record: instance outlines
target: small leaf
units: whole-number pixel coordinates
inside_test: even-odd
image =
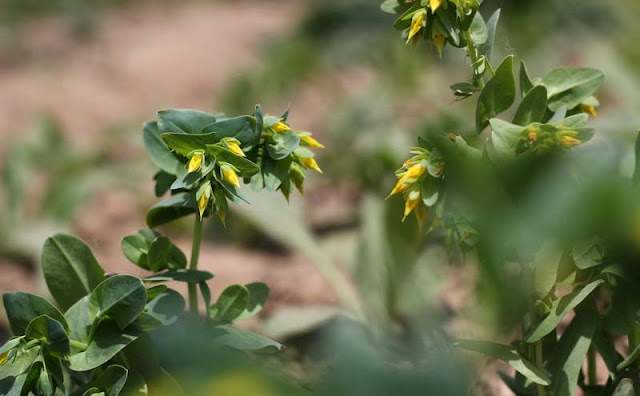
[[[194,151],[199,150],[206,151],[206,144],[216,144],[219,140],[215,133],[199,134],[169,133],[164,133],[161,135],[163,140],[169,148],[185,157]]]
[[[535,122],[542,122],[546,113],[547,107],[547,92],[545,86],[537,86],[529,91],[520,104],[516,112],[513,120],[513,124],[525,126]]]
[[[269,144],[266,146],[270,157],[275,160],[281,160],[289,156],[293,151],[299,147],[300,139],[293,131],[289,131],[285,133],[278,133],[273,136],[275,144]]]
[[[248,307],[250,298],[248,289],[242,285],[231,285],[223,291],[214,305],[210,307],[210,316],[218,323],[231,323],[243,313]]]
[[[268,192],[274,192],[278,190],[283,181],[289,178],[289,171],[291,167],[292,160],[291,156],[281,160],[275,160],[269,157],[264,157],[261,170],[264,178],[264,185]]]
[[[47,285],[53,297],[63,310],[67,309],[80,299],[91,292],[98,284],[104,280],[104,271],[95,258],[88,246],[81,240],[75,236],[63,234],[58,234],[45,240],[42,255],[42,266]]]
[[[176,156],[172,153],[167,145],[161,137],[161,133],[156,122],[148,122],[144,124],[143,131],[143,136],[144,146],[152,162],[167,174],[176,175],[183,166]]]
[[[162,201],[157,203],[148,210],[146,218],[147,227],[153,228],[172,221],[179,218],[196,212],[196,205],[193,194],[186,192],[173,195]]]
[[[243,157],[238,156],[229,150],[219,145],[207,145],[207,150],[213,155],[214,155],[218,163],[225,162],[234,166],[238,170],[240,177],[250,177],[254,174],[260,171],[260,168],[253,162]]]
[[[543,385],[551,385],[551,380],[550,375],[543,369],[537,367],[523,357],[513,348],[509,346],[484,341],[466,340],[456,340],[453,344],[459,347],[468,350],[481,353],[490,357],[505,361],[517,371],[528,379],[535,383]]]
[[[513,57],[512,55],[505,58],[496,71],[494,76],[488,82],[480,94],[478,101],[476,112],[476,129],[479,134],[489,124],[489,120],[499,114],[507,110],[514,103],[516,91],[515,84],[515,78],[513,72]]]
[[[135,277],[126,275],[118,275],[107,279],[98,286],[91,295],[89,303],[90,308],[97,318],[108,316],[114,320],[121,329],[123,329],[133,322],[143,310],[147,299],[147,292],[141,280]]]
[[[218,142],[224,137],[232,137],[240,141],[243,150],[248,151],[252,150],[259,142],[261,129],[256,128],[257,119],[252,116],[245,115],[220,121],[210,124],[203,128],[203,132],[214,132]]]
[[[35,318],[30,322],[25,331],[25,335],[27,339],[31,339],[42,340],[45,345],[46,350],[54,356],[61,359],[68,355],[70,352],[69,339],[66,330],[62,323],[46,315],[42,315]]]
[[[215,328],[221,333],[215,337],[215,344],[241,350],[248,351],[268,353],[272,353],[284,349],[283,345],[266,337],[244,330],[236,328],[230,325],[220,325]]]
[[[153,275],[142,279],[145,282],[154,282],[177,281],[191,283],[197,283],[209,280],[215,276],[211,273],[206,271],[194,270],[186,269],[188,270],[177,270],[169,271]]]
[[[530,78],[524,61],[521,61],[520,66],[519,78],[521,95],[524,97],[534,88],[534,84]]]
[[[270,293],[269,287],[265,284],[260,282],[248,284],[247,283],[246,287],[249,293],[249,302],[247,306],[243,312],[235,320],[240,320],[254,316],[260,312],[266,303]]]

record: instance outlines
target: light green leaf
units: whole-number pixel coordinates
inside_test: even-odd
[[[520,65],[519,78],[521,95],[524,97],[534,88],[534,84],[529,76],[526,66],[525,62],[521,61]]]
[[[470,26],[470,32],[473,44],[477,46],[483,45],[487,42],[488,38],[488,30],[483,18],[480,12],[476,12],[473,18],[472,22]]]
[[[168,289],[146,304],[143,312],[138,316],[133,325],[142,330],[147,331],[151,331],[161,327],[169,325],[175,322],[184,310],[185,302],[182,296],[176,290]]]
[[[254,316],[260,312],[266,303],[270,293],[269,287],[265,284],[260,282],[246,284],[245,286],[249,292],[249,302],[246,308],[236,319],[237,320],[248,318]]]
[[[216,122],[216,117],[211,114],[195,110],[183,109],[172,109],[170,110],[162,110],[157,112],[158,120],[158,127],[161,132],[169,132],[195,134],[199,134],[206,125]]]
[[[512,347],[500,344],[485,341],[465,340],[455,340],[454,345],[467,350],[481,353],[487,356],[505,361],[517,371],[528,379],[535,383],[543,385],[551,385],[551,380],[550,375],[543,368],[539,368],[523,357]]]
[[[289,156],[293,151],[299,147],[300,139],[293,131],[288,131],[285,133],[276,133],[273,137],[275,144],[267,144],[267,150],[270,157],[275,160],[281,160]]]
[[[90,293],[98,284],[104,280],[104,270],[98,263],[88,246],[80,239],[72,235],[58,234],[45,240],[42,255],[42,263],[45,279],[52,296],[64,311],[81,298]]]
[[[563,106],[571,109],[577,106],[584,100],[592,95],[598,90],[604,79],[604,75],[601,71],[590,68],[565,67],[554,69],[542,79],[542,84],[547,87],[549,100],[548,106],[551,111],[555,111]]]
[[[547,92],[545,86],[537,86],[531,89],[526,95],[518,107],[513,120],[513,124],[525,126],[535,122],[543,122],[545,114],[547,110]]]
[[[492,52],[494,45],[495,39],[495,35],[497,28],[498,21],[500,17],[500,9],[497,9],[492,15],[489,19],[487,23],[487,38],[486,42],[482,48],[484,55],[488,61],[492,61]]]
[[[277,342],[261,335],[244,330],[236,328],[230,325],[220,325],[215,327],[221,333],[214,338],[216,345],[225,346],[240,350],[257,352],[270,353],[276,352],[281,350],[285,347]]]
[[[211,318],[217,323],[231,323],[243,313],[248,307],[250,299],[250,295],[248,289],[242,285],[231,285],[224,290],[219,297],[216,303],[210,307],[209,312]]]

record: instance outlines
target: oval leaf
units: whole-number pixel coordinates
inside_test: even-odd
[[[107,279],[98,286],[91,295],[89,302],[90,310],[94,312],[96,317],[100,318],[107,315],[114,320],[121,329],[123,329],[135,320],[143,310],[147,299],[147,292],[141,280],[135,277],[126,275],[118,275]]]
[[[42,315],[46,315],[56,320],[62,324],[66,330],[70,329],[67,322],[61,312],[49,301],[39,296],[33,294],[22,292],[15,292],[13,293],[7,293],[3,295],[3,302],[12,331],[16,335],[24,335],[27,327],[32,320]]]
[[[482,131],[489,124],[489,120],[499,114],[507,110],[514,103],[516,92],[515,79],[513,71],[513,55],[506,57],[497,69],[494,76],[488,82],[480,94],[478,101],[476,112],[476,129],[478,133]]]

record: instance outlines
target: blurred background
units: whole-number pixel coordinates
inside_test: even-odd
[[[435,340],[446,335],[477,339],[496,330],[477,316],[491,317],[494,307],[479,306],[475,258],[460,249],[451,249],[439,233],[420,238],[414,218],[400,223],[403,202],[384,199],[394,184],[393,172],[406,158],[418,135],[438,130],[473,136],[474,100],[455,102],[449,85],[469,78],[463,54],[448,48],[439,61],[435,49],[407,47],[391,27],[394,17],[380,11],[378,0],[271,1],[137,0],[1,0],[0,11],[0,291],[46,292],[38,264],[43,239],[56,232],[75,232],[90,245],[103,267],[113,272],[144,276],[143,270],[129,264],[120,251],[120,239],[144,227],[144,213],[155,201],[152,176],[155,171],[142,146],[141,125],[162,108],[191,108],[231,115],[248,114],[258,102],[267,113],[278,115],[290,104],[290,123],[294,129],[312,131],[327,148],[317,156],[325,176],[310,176],[305,196],[294,195],[288,204],[281,195],[249,195],[252,205],[234,206],[224,229],[216,220],[207,222],[200,266],[216,274],[211,290],[217,295],[230,283],[266,282],[271,288],[271,299],[261,318],[244,325],[291,346],[279,361],[299,384],[313,384],[319,374],[333,378],[326,392],[339,394],[341,375],[325,368],[326,359],[314,345],[352,345],[349,331],[332,336],[335,323],[359,309],[368,319],[372,339],[385,339],[383,353],[403,375],[455,395],[473,387],[475,395],[505,393],[493,366],[480,369],[477,361],[457,360]],[[637,0],[604,1],[592,0],[486,0],[480,10],[485,16],[502,7],[495,61],[510,52],[527,61],[530,75],[541,76],[555,66],[591,66],[603,70],[606,77],[595,122],[597,144],[609,167],[628,177],[634,168],[633,144],[640,122],[640,49],[638,45],[640,5]],[[191,234],[189,221],[162,230],[188,252]],[[10,336],[3,317],[0,321],[0,340]],[[364,367],[367,376],[389,367]],[[368,348],[351,356],[370,356]],[[349,368],[347,357],[337,362]]]

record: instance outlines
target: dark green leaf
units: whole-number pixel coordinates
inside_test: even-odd
[[[197,134],[171,133],[164,133],[161,135],[163,140],[169,148],[182,155],[185,156],[196,150],[206,151],[206,144],[213,144],[219,141],[215,133]]]
[[[260,132],[256,127],[256,117],[246,115],[219,121],[208,125],[202,130],[205,132],[214,132],[218,142],[224,137],[232,137],[240,141],[241,146],[244,150],[249,151],[259,142]]]
[[[124,388],[128,378],[128,371],[125,367],[118,365],[110,365],[97,378],[93,385],[97,388],[104,392],[106,396],[118,396]]]
[[[273,192],[277,191],[280,186],[285,179],[289,178],[289,172],[293,158],[289,157],[281,160],[275,160],[269,157],[264,157],[262,167],[262,172],[264,179],[264,185],[267,191]]]
[[[135,326],[145,331],[151,331],[161,327],[169,325],[175,322],[184,310],[185,304],[183,297],[177,292],[171,289],[167,289],[154,299],[147,303],[142,314],[141,313],[134,323]]]
[[[121,248],[126,258],[136,265],[144,269],[149,269],[147,255],[149,247],[148,241],[140,235],[130,235],[123,238],[121,242]]]
[[[152,206],[147,213],[146,220],[148,227],[153,228],[172,221],[179,218],[196,212],[196,204],[192,193],[185,192],[176,194]]]
[[[176,178],[175,174],[170,174],[162,170],[153,175],[156,182],[154,190],[156,197],[161,197],[170,189],[171,185],[175,182]]]
[[[14,361],[9,364],[0,365],[0,394],[7,396],[19,396],[25,383],[28,372],[30,368],[38,356],[40,349],[39,347],[34,347],[23,352],[19,351],[16,356]]]
[[[195,134],[201,133],[204,127],[209,124],[216,122],[216,117],[211,114],[195,110],[183,109],[174,109],[170,110],[162,110],[157,112],[158,120],[158,127],[161,132],[169,132]]]
[[[547,107],[547,89],[543,86],[537,86],[528,92],[520,104],[516,112],[513,120],[513,124],[525,126],[535,122],[543,122]]]
[[[176,281],[192,283],[197,283],[209,280],[215,276],[211,273],[206,271],[194,270],[187,269],[185,270],[179,270],[169,271],[157,274],[142,279],[147,282],[155,282]]]
[[[20,396],[25,396],[29,395],[32,390],[36,394],[36,389],[37,383],[40,377],[40,374],[43,369],[43,363],[40,361],[35,361],[31,366],[25,379],[24,384],[20,393]]]
[[[69,339],[66,330],[62,323],[46,315],[41,315],[32,320],[27,327],[25,331],[26,338],[40,340],[46,345],[46,350],[54,356],[62,359],[70,353]]]
[[[82,240],[72,235],[58,234],[45,240],[42,255],[42,263],[45,279],[52,296],[64,311],[81,298],[90,293],[98,284],[104,280],[104,271],[95,258],[88,246]]]
[[[233,153],[229,150],[219,145],[208,145],[207,148],[210,153],[215,156],[218,163],[225,162],[232,165],[237,168],[240,176],[243,177],[250,177],[254,174],[260,171],[260,168],[254,163],[243,157],[241,157]]]
[[[551,384],[551,379],[548,373],[543,369],[537,367],[523,357],[512,347],[500,344],[490,342],[470,340],[455,340],[454,345],[464,349],[481,353],[487,356],[505,361],[521,374],[535,383],[543,385],[547,385]]]
[[[633,186],[637,186],[640,181],[640,132],[639,132],[635,142],[635,169],[633,175]]]
[[[167,269],[170,258],[172,248],[173,244],[171,242],[168,238],[164,236],[160,236],[155,239],[149,246],[148,255],[147,254],[149,268],[154,272],[158,272]]]
[[[123,329],[133,322],[143,310],[145,306],[147,298],[146,289],[141,280],[135,277],[126,275],[118,275],[109,278],[96,287],[90,298],[89,305],[92,312],[98,319],[107,315],[114,320],[121,329]]]
[[[69,308],[65,314],[65,318],[70,326],[70,338],[76,340],[83,342],[88,342],[90,331],[96,318],[95,313],[90,309],[89,302],[91,296],[87,295],[76,302],[73,306]]]
[[[47,300],[39,296],[33,294],[21,292],[15,292],[11,293],[7,293],[3,295],[3,301],[11,329],[14,335],[24,335],[27,327],[32,320],[42,315],[46,315],[56,320],[62,324],[65,329],[69,329],[67,322],[61,312],[52,304]]]
[[[247,318],[254,316],[260,312],[266,303],[270,293],[269,287],[265,284],[260,282],[256,282],[245,285],[249,293],[249,302],[246,308],[235,320],[239,320]]]
[[[477,132],[481,132],[489,124],[489,120],[499,114],[507,110],[514,102],[516,93],[515,80],[513,72],[513,56],[511,55],[504,59],[496,71],[494,76],[488,82],[480,94],[478,101],[476,112],[476,128]]]

